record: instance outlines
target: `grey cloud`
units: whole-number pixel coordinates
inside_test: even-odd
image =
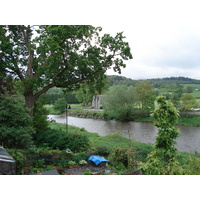
[[[182,68],[180,69],[189,68],[195,68],[200,67],[200,38],[198,37],[183,37],[185,38],[177,39],[174,43],[167,45],[162,46],[164,45],[157,46],[155,51],[150,60],[152,64],[157,65],[155,66],[169,67]]]

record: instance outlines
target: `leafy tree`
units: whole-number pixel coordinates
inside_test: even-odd
[[[128,43],[124,41],[123,33],[118,33],[113,38],[110,34],[99,35],[102,29],[101,27],[95,27],[87,25],[83,26],[73,25],[58,25],[54,26],[46,25],[42,26],[18,25],[7,26],[2,24],[0,27],[0,40],[1,44],[0,57],[0,71],[12,75],[20,80],[27,107],[30,108],[32,114],[35,101],[43,94],[53,87],[67,88],[69,90],[73,90],[79,88],[81,82],[94,83],[101,86],[107,69],[112,66],[114,71],[121,73],[121,68],[126,66],[123,61],[124,60],[132,59],[132,55]]]
[[[45,93],[45,97],[47,98],[47,103],[50,104],[55,104],[56,100],[60,98],[64,98],[65,96],[61,88],[58,88],[54,87],[50,89]]]
[[[96,88],[91,87],[86,84],[82,83],[84,84],[81,84],[81,86],[76,92],[76,97],[80,103],[81,102],[84,105],[88,106],[92,101],[93,94],[94,96],[96,92],[95,89]]]
[[[153,87],[152,83],[151,85],[148,81],[141,81],[143,82],[136,83],[136,91],[138,99],[141,104],[141,108],[145,110],[150,110],[154,108],[154,101],[156,92],[154,91]]]
[[[31,117],[28,113],[28,109],[24,106],[24,102],[19,97],[13,96],[5,95],[0,102],[0,143],[4,145],[4,147],[9,148],[25,148],[29,147],[32,143],[32,136],[34,132],[34,131],[32,127],[32,121]]]
[[[181,98],[181,106],[180,104],[181,108],[179,108],[183,111],[188,111],[192,109],[190,108],[196,108],[200,107],[200,105],[198,101],[190,94],[186,93],[184,93]]]
[[[11,76],[5,76],[0,73],[0,94],[6,94],[4,93],[14,94],[15,92],[15,88],[13,82],[13,80]]]
[[[175,141],[179,134],[179,130],[174,126],[177,124],[179,116],[178,112],[171,102],[166,101],[166,99],[164,96],[160,96],[156,98],[159,105],[154,111],[153,115],[155,119],[154,123],[157,128],[158,126],[158,131],[155,144],[154,145],[154,149],[148,156],[148,162],[142,168],[143,173],[148,174],[156,175],[173,174],[177,174],[182,173],[182,169],[178,166],[178,162],[176,158],[177,150],[175,146],[176,142]]]
[[[132,86],[128,87],[124,85],[115,85],[117,86],[112,86],[103,98],[103,104],[105,115],[106,115],[110,118],[115,118],[121,120],[130,120],[133,114],[134,110],[134,105],[136,102],[136,95],[135,88]]]
[[[45,96],[47,100],[48,105],[49,104],[55,104],[55,101],[60,98],[65,98],[68,103],[70,104],[79,103],[77,99],[76,98],[76,91],[70,92],[65,92],[62,88],[58,88],[54,87],[50,89],[45,93],[44,97]]]
[[[91,104],[92,102],[93,96],[96,95],[105,93],[106,89],[107,91],[109,86],[108,83],[108,79],[105,79],[103,82],[103,87],[102,85],[99,89],[97,86],[93,85],[89,84],[91,85],[85,84],[87,83],[82,83],[80,87],[76,92],[76,97],[78,100],[80,102],[87,106]]]
[[[187,87],[183,89],[185,93],[192,93],[194,89],[192,88],[194,87],[188,86]]]
[[[65,98],[59,98],[55,103],[54,108],[60,112],[60,113],[64,113],[66,108],[66,102]]]
[[[180,99],[178,94],[176,93],[172,93],[172,96],[171,94],[170,99],[173,104],[176,108],[178,108],[180,104]]]

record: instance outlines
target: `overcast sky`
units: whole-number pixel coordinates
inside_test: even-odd
[[[176,76],[183,76],[198,79],[200,79],[200,1],[169,1],[151,1],[153,0],[145,1],[142,0],[138,3],[134,3],[117,15],[113,17],[113,19],[101,24],[105,32],[112,33],[123,31],[127,41],[128,41],[132,50],[133,60],[128,60],[126,69],[122,69],[122,75],[134,79],[158,78]],[[110,69],[107,74],[115,74]],[[119,11],[121,5],[119,5]]]
[[[14,23],[21,24],[90,24],[96,26],[101,26],[106,33],[114,34],[123,31],[127,41],[129,42],[133,56],[133,60],[126,61],[127,67],[123,69],[121,75],[130,78],[135,79],[158,78],[176,76],[183,76],[198,79],[200,79],[200,0],[125,0],[121,1],[113,0],[103,0],[99,1],[91,0],[83,0],[68,1],[64,2],[60,0],[47,5],[45,0],[43,6],[41,1],[36,0],[31,6],[32,10],[24,9],[20,5],[24,2],[20,0],[18,1],[13,1],[13,5],[9,11],[11,21],[7,21],[10,25],[15,19]],[[1,18],[4,19],[8,14],[6,9],[3,9]],[[4,1],[5,7],[9,6],[9,1]],[[108,70],[107,74],[114,74],[112,70]]]

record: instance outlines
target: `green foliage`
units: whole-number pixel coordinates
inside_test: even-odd
[[[1,43],[0,60],[1,71],[5,74],[8,72],[20,80],[23,91],[26,101],[26,106],[33,109],[35,100],[50,89],[54,87],[67,88],[68,91],[73,91],[79,88],[81,83],[86,82],[89,84],[95,84],[95,87],[100,88],[105,77],[105,73],[108,68],[112,67],[115,72],[121,73],[121,68],[126,66],[123,60],[132,59],[131,51],[128,43],[124,41],[125,38],[122,33],[117,33],[114,37],[108,34],[100,35],[102,28],[88,25],[45,25],[34,27],[36,26],[24,25],[0,25],[0,39]]]
[[[81,84],[79,89],[76,92],[76,97],[80,103],[81,102],[84,106],[88,106],[91,105],[92,101],[94,95],[96,95],[100,94],[105,93],[105,92],[108,88],[109,87],[108,82],[108,80],[104,78],[102,81],[102,84],[100,88],[98,85],[99,84],[90,84],[92,83],[88,84],[84,83]]]
[[[92,173],[90,169],[88,168],[87,167],[83,173],[83,175],[92,175]]]
[[[5,95],[1,97],[3,98],[0,102],[0,143],[4,145],[5,148],[27,148],[31,146],[32,144],[32,136],[34,132],[34,130],[32,126],[32,119],[28,114],[28,110],[24,107],[24,103],[21,97]]]
[[[67,148],[74,152],[78,152],[87,150],[90,147],[88,137],[80,133],[76,132],[71,134],[68,134],[63,131],[48,128],[48,129],[42,131],[38,133],[37,134],[35,141],[35,144],[39,147],[50,147],[53,149],[57,149],[64,150]]]
[[[95,155],[108,156],[109,155],[111,150],[106,146],[99,146],[97,147],[96,148],[94,155],[95,153]]]
[[[185,163],[184,161],[183,167],[186,175],[200,175],[200,158],[190,156],[188,159],[184,159]]]
[[[55,104],[56,100],[61,98],[65,98],[66,102],[68,102],[70,104],[75,104],[79,103],[75,96],[76,94],[76,92],[75,91],[71,92],[67,92],[66,95],[62,88],[52,87],[54,88],[49,89],[45,94],[46,100],[47,98],[47,103],[50,104]]]
[[[66,149],[67,140],[67,136],[65,132],[57,130],[55,130],[48,128],[48,129],[38,132],[35,138],[35,144],[39,147],[51,147],[53,149],[57,149],[57,148],[61,150],[62,148],[62,150]]]
[[[33,115],[33,125],[36,132],[38,132],[42,130],[47,129],[49,123],[48,123],[47,119],[47,115],[49,114],[48,110],[44,107],[44,100],[41,98],[39,98],[35,103],[35,105]]]
[[[192,109],[190,108],[196,108],[200,107],[200,103],[196,100],[195,99],[191,94],[185,93],[184,93],[181,98],[181,110],[184,111],[188,111]]]
[[[71,160],[73,160],[77,162],[77,163],[82,160],[86,160],[91,156],[86,152],[80,152],[78,153],[73,153],[71,156]]]
[[[130,168],[128,169],[132,168],[134,160],[135,160],[135,156],[136,150],[134,147],[128,147],[124,148],[118,147],[119,148],[114,148],[112,151],[111,155],[109,157],[111,164],[116,167],[118,166],[118,167],[123,164],[123,166]]]
[[[154,102],[156,95],[156,93],[154,89],[153,90],[153,85],[151,84],[147,81],[141,81],[143,82],[136,83],[136,89],[137,97],[139,101],[141,104],[141,108],[145,110],[151,111],[154,107]]]
[[[85,160],[80,160],[79,163],[81,165],[86,165],[87,163],[87,161]]]
[[[155,144],[154,145],[154,149],[148,156],[148,160],[147,164],[142,167],[142,169],[143,173],[148,174],[160,175],[163,174],[179,174],[183,173],[183,169],[179,167],[179,164],[176,158],[177,150],[175,146],[176,142],[175,141],[179,133],[179,130],[174,126],[177,124],[179,115],[178,112],[171,102],[167,102],[165,97],[161,96],[160,95],[157,99],[158,106],[154,111],[153,115],[155,119],[154,123],[157,128],[158,126],[158,131]]]
[[[71,161],[68,162],[68,165],[71,166],[75,165],[76,163],[76,162],[71,160]]]
[[[134,111],[134,106],[136,102],[136,99],[135,90],[132,86],[128,87],[123,85],[122,86],[118,85],[110,88],[103,99],[103,105],[106,118],[112,118],[120,120],[130,120],[132,115]]]
[[[136,81],[137,82],[136,80],[132,80],[132,79],[121,76],[113,75],[109,75],[107,76],[108,82],[110,85],[111,86],[118,85],[122,85],[131,86],[135,85]]]
[[[66,102],[65,98],[60,98],[56,100],[55,103],[54,108],[60,112],[60,113],[64,113],[66,109]]]
[[[76,132],[72,134],[69,134],[67,137],[67,143],[66,147],[70,149],[74,152],[79,152],[87,150],[90,146],[89,140],[87,136],[84,135],[77,132]]]
[[[16,173],[19,174],[21,173],[22,169],[25,165],[26,158],[23,154],[22,152],[14,150],[13,151],[11,150],[10,149],[9,153],[16,161]]]

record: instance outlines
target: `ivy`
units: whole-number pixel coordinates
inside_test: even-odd
[[[158,106],[157,107],[152,115],[155,119],[154,123],[157,128],[158,126],[158,131],[153,151],[148,155],[148,161],[145,166],[144,164],[141,168],[141,169],[144,174],[161,175],[179,174],[183,174],[183,171],[181,167],[179,167],[179,164],[176,158],[177,152],[177,150],[175,146],[176,142],[175,140],[178,136],[180,132],[176,127],[176,125],[178,121],[179,115],[178,111],[171,102],[166,101],[166,97],[162,96],[158,96],[157,99]]]

